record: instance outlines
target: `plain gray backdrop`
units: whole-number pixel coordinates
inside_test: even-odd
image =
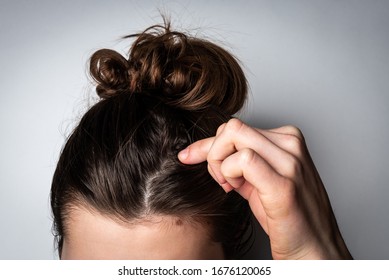
[[[86,74],[87,60],[94,51],[103,47],[113,48],[124,54],[130,42],[118,40],[121,36],[140,31],[153,24],[161,22],[159,10],[171,16],[174,27],[208,38],[232,51],[241,61],[250,84],[250,98],[242,119],[255,126],[266,128],[292,124],[301,128],[305,136],[313,159],[326,186],[341,230],[351,252],[356,259],[389,259],[389,188],[389,154],[387,146],[389,135],[389,1],[328,0],[266,1],[77,1],[1,1],[0,7],[0,259],[56,259],[51,231],[51,217],[49,205],[49,195],[51,180],[62,145],[81,114],[85,111],[94,93]]]

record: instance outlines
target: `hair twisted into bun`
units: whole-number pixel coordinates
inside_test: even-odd
[[[160,99],[167,104],[186,110],[194,111],[203,109],[210,106],[216,106],[223,110],[226,114],[231,115],[240,110],[244,103],[247,93],[247,83],[243,72],[236,59],[227,51],[213,43],[203,39],[196,38],[180,32],[172,31],[168,22],[163,25],[156,25],[152,26],[141,33],[127,36],[125,38],[136,38],[130,49],[128,60],[115,51],[106,49],[99,50],[92,55],[90,63],[90,73],[97,83],[96,91],[101,98],[107,98],[124,92],[139,93],[143,94],[148,93]]]
[[[90,70],[92,77],[96,80],[97,84],[96,90],[98,95],[103,98],[107,98],[116,94],[122,91],[126,91],[129,86],[128,67],[128,63],[126,59],[121,55],[115,51],[108,49],[101,49],[93,54],[90,61]]]

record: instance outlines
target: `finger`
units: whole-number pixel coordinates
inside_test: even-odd
[[[303,134],[300,129],[294,126],[290,125],[286,125],[278,128],[269,129],[268,131],[270,131],[283,134],[287,134],[295,136],[303,140],[304,138]]]
[[[263,191],[263,190],[267,184],[262,184],[264,183],[260,174],[267,174],[265,177],[267,178],[279,175],[271,166],[252,149],[246,148],[235,153],[226,158],[223,162],[221,166],[221,173],[232,186],[236,189],[243,187],[246,181],[259,190],[259,191]],[[254,169],[257,174],[255,178],[260,180],[254,181],[252,175],[255,174],[251,171]],[[267,192],[275,190],[274,188],[270,188]],[[245,178],[244,182],[241,178]],[[243,197],[248,199],[248,196]],[[261,189],[259,185],[262,185]],[[247,177],[249,175],[252,177]],[[271,183],[274,185],[274,182]],[[246,195],[250,195],[249,193]]]
[[[303,140],[304,138],[301,132],[298,128],[291,126],[284,126],[282,127],[266,130],[256,128],[255,130],[265,136],[265,137],[284,150],[293,154],[297,156],[300,154],[298,150],[300,146],[298,142],[296,148],[296,143],[299,139]],[[189,149],[185,149],[178,154],[180,161],[187,164],[194,164],[199,163],[205,161],[213,141],[214,137],[198,140],[194,143],[188,146]],[[218,129],[216,135],[220,135],[225,129],[226,123],[223,123]],[[293,139],[291,136],[294,136],[298,139]]]
[[[279,174],[274,170],[270,164],[254,151],[250,149],[244,149],[235,153],[224,160],[221,169],[221,171],[226,181],[230,183],[234,189],[253,205],[252,209],[254,213],[259,202],[263,207],[265,212],[271,217],[276,217],[273,215],[285,214],[288,206],[288,199],[294,190],[293,186],[290,181]],[[245,182],[239,181],[241,177],[245,178]]]
[[[194,164],[206,161],[208,154],[209,151],[213,143],[214,139],[214,137],[209,137],[211,138],[206,138],[195,142],[190,145],[185,149],[179,152],[178,156],[179,160],[183,163],[190,164]],[[224,123],[218,127],[216,134],[216,136],[220,134],[223,130],[226,124]]]
[[[217,137],[221,132],[222,134],[222,132],[224,129],[226,125],[226,123],[224,123],[220,125],[217,130],[216,135]]]
[[[185,149],[179,152],[178,157],[181,162],[187,164],[195,164],[203,162],[207,160],[208,153],[214,141],[214,137],[203,139],[190,145]],[[213,178],[218,182],[223,189],[227,192],[231,191],[234,188],[227,183],[218,170],[215,170],[212,166],[208,164],[208,171]]]
[[[259,131],[246,125],[238,119],[231,119],[225,126],[223,130],[215,139],[209,151],[207,159],[208,163],[214,172],[217,178],[219,183],[224,183],[223,177],[219,171],[222,162],[226,158],[237,151],[248,148],[253,150],[265,160],[280,174],[287,177],[294,176],[296,167],[298,167],[298,160],[291,154],[281,148],[271,141],[263,134]]]
[[[299,136],[299,135],[287,133],[281,133],[282,130],[267,130],[255,129],[276,145],[285,151],[289,153],[302,160],[306,154],[307,150],[305,143],[304,138]]]
[[[223,188],[226,193],[227,193],[233,190],[234,188],[230,185],[231,184],[223,180],[224,181],[223,183],[219,183],[219,185]],[[219,179],[218,179],[210,165],[208,165],[208,171],[213,178],[217,183]]]
[[[209,137],[211,138],[206,138],[195,142],[190,145],[185,149],[179,152],[178,155],[179,160],[183,163],[188,164],[195,164],[203,162],[207,160],[208,153],[214,141],[214,137]]]

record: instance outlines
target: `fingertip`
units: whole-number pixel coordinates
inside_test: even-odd
[[[228,182],[224,182],[226,183],[221,183],[220,185],[226,193],[228,193],[234,189]]]
[[[182,150],[178,153],[178,157],[181,162],[185,162],[186,158],[187,160],[189,156],[189,148],[184,148],[186,149]]]

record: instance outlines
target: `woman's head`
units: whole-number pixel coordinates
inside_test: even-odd
[[[214,135],[218,127],[241,108],[246,97],[247,87],[244,75],[236,60],[226,51],[213,43],[170,30],[169,23],[164,26],[154,26],[139,34],[127,37],[136,37],[127,59],[113,50],[102,49],[93,54],[90,63],[90,72],[97,84],[96,90],[101,100],[86,113],[67,141],[63,149],[54,175],[51,192],[51,202],[59,250],[65,257],[88,258],[114,258],[115,255],[104,253],[114,250],[122,252],[115,257],[143,258],[208,258],[235,257],[242,249],[244,241],[243,235],[249,222],[250,212],[247,203],[235,192],[225,193],[209,174],[206,163],[194,165],[184,165],[177,159],[177,153],[192,142]],[[169,248],[171,254],[158,254]],[[189,254],[197,250],[197,254]]]

